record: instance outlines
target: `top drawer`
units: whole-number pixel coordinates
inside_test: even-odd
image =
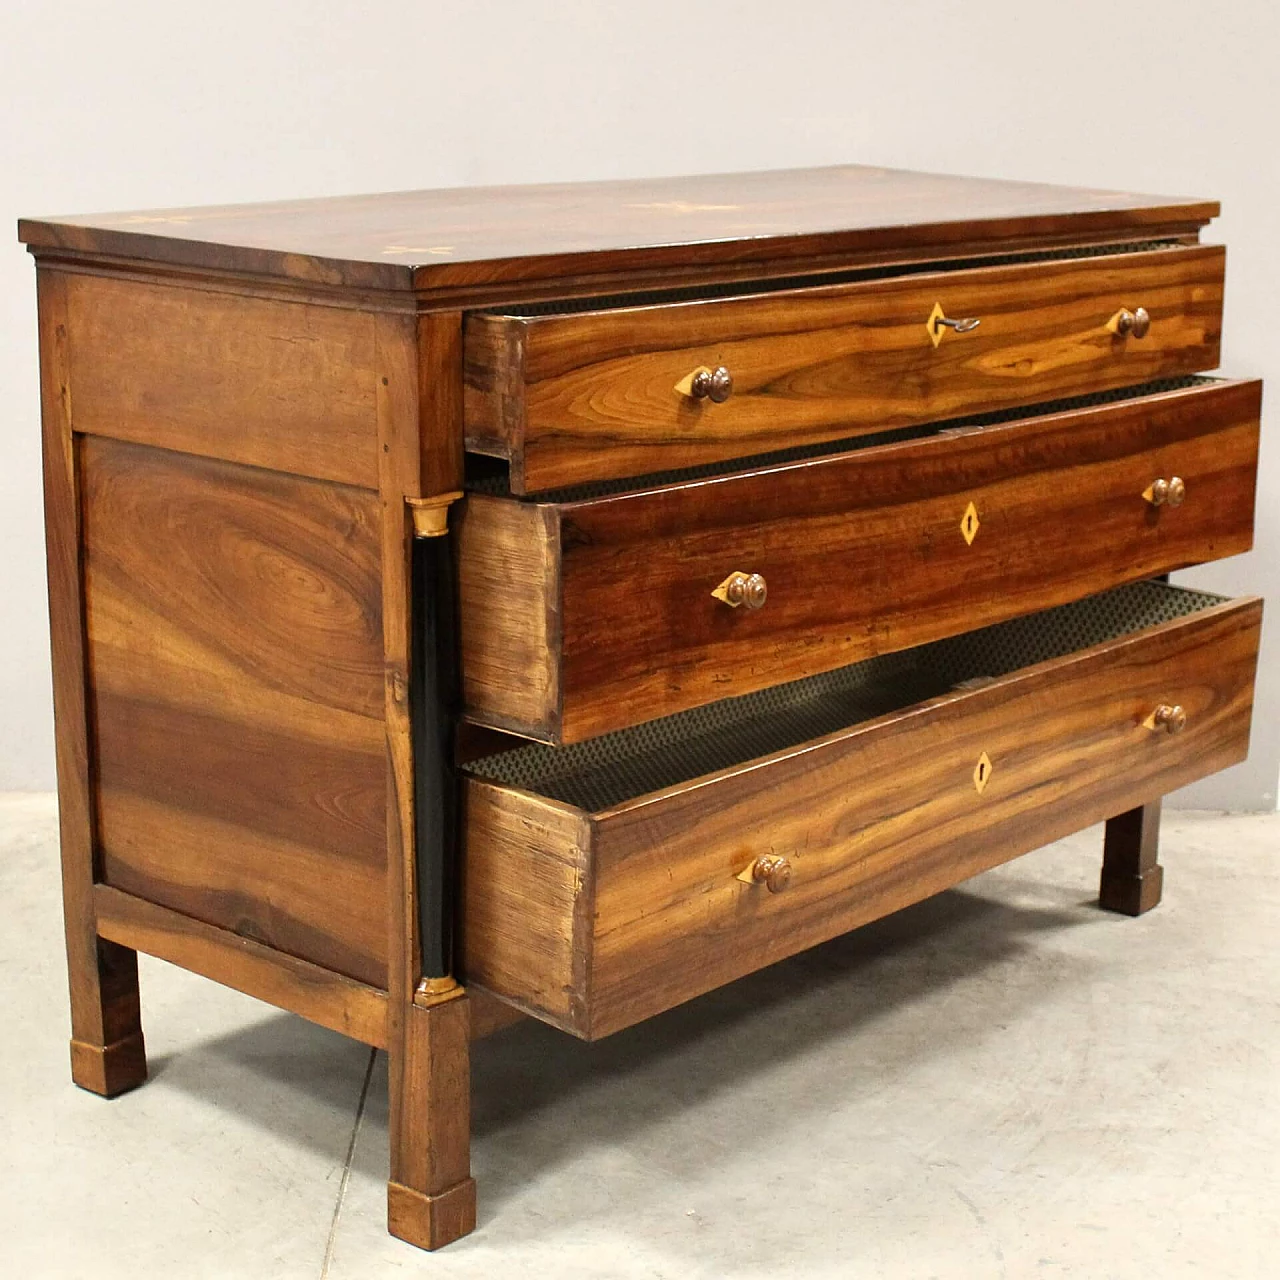
[[[547,314],[468,314],[465,329],[465,447],[511,460],[511,492],[525,494],[590,481],[641,475],[1212,369],[1218,364],[1225,250],[1195,245],[930,272],[745,296]],[[700,371],[725,371],[704,396],[693,380]]]

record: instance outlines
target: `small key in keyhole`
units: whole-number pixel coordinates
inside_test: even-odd
[[[953,329],[956,333],[967,333],[977,328],[981,322],[980,318],[971,317],[960,319],[954,319],[943,316],[939,316],[934,319],[935,330],[943,326]]]

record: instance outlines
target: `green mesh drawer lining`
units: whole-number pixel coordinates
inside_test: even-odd
[[[1002,675],[1220,604],[1222,597],[1152,581],[1136,583],[1056,608],[913,649],[866,660],[837,670],[702,707],[565,747],[532,745],[480,759],[467,765],[468,772],[596,812],[648,793],[806,742],[938,695],[966,681]]]
[[[1223,379],[1200,375],[1190,375],[1028,405],[828,442],[801,446],[746,457],[634,477],[583,484],[529,495],[521,501],[556,503],[580,501],[736,473],[935,435],[943,431],[990,426],[1112,403],[1219,382]],[[509,467],[504,461],[467,455],[466,489],[501,496],[509,496]]]
[[[909,263],[734,282],[545,301],[512,307],[504,306],[491,313],[518,318],[578,313],[711,299],[725,299],[797,289],[819,287],[945,271],[1119,255],[1185,247],[1175,240],[1151,240],[1118,244],[1108,244]]]

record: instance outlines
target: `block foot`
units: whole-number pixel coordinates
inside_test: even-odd
[[[437,1195],[427,1195],[393,1181],[388,1183],[388,1229],[391,1234],[422,1249],[436,1250],[473,1231],[476,1223],[476,1183],[469,1177]]]
[[[1161,803],[1157,800],[1108,820],[1105,829],[1104,856],[1100,887],[1100,906],[1104,909],[1131,916],[1138,916],[1152,909],[1162,900],[1163,870],[1157,860]]]
[[[113,1098],[138,1087],[147,1080],[147,1065],[144,1039],[140,1032],[105,1046],[97,1046],[74,1039],[70,1041],[71,1072],[74,1083],[81,1088],[106,1098]]]

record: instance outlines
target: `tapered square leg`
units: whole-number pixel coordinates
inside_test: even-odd
[[[1106,824],[1099,904],[1105,909],[1133,916],[1142,914],[1156,906],[1162,898],[1163,870],[1157,861],[1161,801],[1157,800],[1109,819]]]
[[[69,948],[69,957],[73,1034],[70,1046],[72,1079],[80,1087],[109,1099],[141,1085],[147,1078],[146,1055],[140,1017],[137,959],[135,951],[98,938],[91,945]]]
[[[412,1006],[408,1011],[402,1063],[392,1065],[391,1178],[388,1187],[388,1229],[393,1235],[425,1249],[437,1249],[474,1230],[476,1215],[476,1188],[470,1173],[470,1014],[466,994],[460,993],[430,1007]]]

